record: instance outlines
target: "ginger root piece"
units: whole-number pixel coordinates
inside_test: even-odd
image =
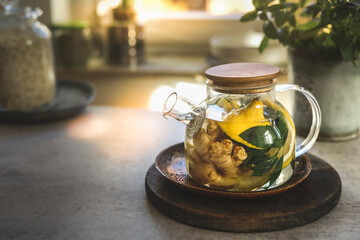
[[[211,156],[211,160],[222,173],[223,173],[224,177],[229,178],[234,178],[238,177],[239,173],[239,169],[238,168],[235,164],[231,156],[233,145],[232,141],[228,139],[226,139],[221,142],[214,142],[211,146],[210,152]]]
[[[233,142],[231,140],[227,139],[223,140],[222,143],[223,149],[226,155],[231,155],[233,148]]]
[[[221,178],[215,167],[212,163],[207,162],[207,163],[203,162],[201,158],[198,154],[195,148],[189,148],[187,151],[190,157],[193,161],[189,161],[189,172],[192,177],[203,184],[212,184],[218,182]]]
[[[220,127],[216,122],[217,121],[212,120],[208,120],[207,129],[207,133],[210,138],[214,141],[215,141],[215,139],[219,136],[221,132],[221,128]]]
[[[190,147],[192,148],[188,148],[187,151],[187,152],[192,160],[197,163],[199,162],[203,162],[202,158],[199,155],[195,149],[196,148]]]
[[[193,139],[193,143],[196,150],[198,154],[199,154],[203,161],[207,162],[210,158],[211,157],[209,152],[211,144],[213,141],[208,135],[205,130],[206,129],[201,128],[194,136]]]
[[[236,166],[238,166],[244,162],[247,157],[247,154],[244,148],[240,146],[235,146],[233,150],[233,152],[232,157],[234,162]]]
[[[234,146],[233,142],[229,139],[226,139],[220,142],[215,140],[219,138],[222,131],[217,122],[213,120],[208,120],[206,129],[202,128],[193,136],[193,145],[189,144],[187,145],[186,150],[189,158],[188,169],[190,176],[200,183],[207,184],[223,188],[224,189],[232,188],[239,180],[244,171],[238,166],[247,158],[247,154],[244,148],[239,146]]]

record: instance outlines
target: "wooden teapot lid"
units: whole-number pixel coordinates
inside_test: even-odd
[[[256,63],[246,62],[244,63],[233,63],[220,65],[207,69],[205,73],[208,79],[209,79],[207,83],[209,86],[220,87],[225,87],[232,88],[230,87],[249,89],[253,89],[266,88],[273,87],[276,83],[276,77],[278,77],[280,73],[280,69],[277,67],[260,63]]]

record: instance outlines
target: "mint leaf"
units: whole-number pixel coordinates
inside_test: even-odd
[[[276,181],[280,174],[282,170],[283,162],[283,156],[281,156],[281,158],[277,161],[274,172],[271,176],[270,179],[269,187],[270,186]]]
[[[259,162],[266,161],[266,159],[269,157],[264,154],[269,151],[269,149],[259,150],[252,149],[245,146],[244,146],[248,155],[245,161],[245,165],[249,168],[251,168],[253,164],[254,165],[258,164]]]
[[[259,148],[265,149],[271,147],[276,139],[277,139],[277,136],[273,126],[258,126],[248,129],[239,135],[242,139],[251,144]]]
[[[264,154],[265,159],[257,164],[251,168],[253,171],[252,177],[253,176],[260,176],[264,174],[269,172],[274,166],[278,160],[277,156],[276,155],[272,157],[268,157],[265,155]]]

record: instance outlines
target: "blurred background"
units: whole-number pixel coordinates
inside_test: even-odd
[[[93,104],[103,105],[142,108],[158,111],[162,111],[162,105],[167,95],[175,90],[197,102],[205,98],[204,72],[208,67],[224,63],[244,61],[249,62],[262,62],[278,66],[282,69],[280,81],[286,81],[286,49],[275,42],[271,42],[267,50],[260,55],[257,48],[263,36],[260,22],[240,23],[239,19],[244,13],[253,9],[251,0],[234,1],[230,0],[59,0],[31,0],[19,2],[23,5],[38,6],[45,12],[39,20],[48,26],[52,32],[56,66],[56,75],[58,79],[71,79],[90,82],[97,87],[97,96]]]

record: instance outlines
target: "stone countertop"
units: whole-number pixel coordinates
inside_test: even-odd
[[[83,115],[64,121],[39,125],[0,125],[0,239],[136,239],[199,239],[252,239],[359,239],[360,231],[360,139],[341,143],[317,142],[310,152],[321,157],[331,164],[340,174],[343,186],[342,194],[339,204],[330,213],[314,222],[304,226],[276,232],[243,234],[220,232],[195,228],[178,222],[161,214],[147,201],[144,185],[145,174],[159,152],[170,145],[183,141],[185,127],[173,120],[162,119],[162,114],[136,109],[101,107],[92,106]]]

